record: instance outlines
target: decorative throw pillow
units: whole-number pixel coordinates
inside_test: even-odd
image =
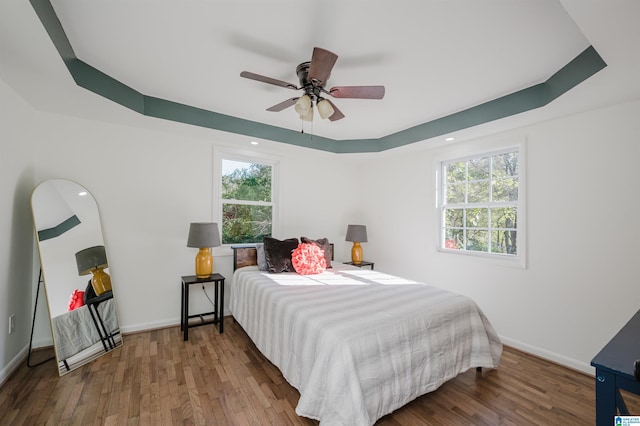
[[[269,269],[268,268],[265,255],[264,244],[262,243],[258,243],[257,245],[256,243],[257,259],[257,265],[260,271],[266,271]]]
[[[326,267],[325,253],[318,245],[311,243],[302,243],[293,251],[292,258],[292,264],[295,270],[298,274],[305,275],[318,274],[325,271]]]
[[[326,264],[326,268],[331,268],[331,247],[329,242],[327,238],[323,238],[315,240],[313,240],[303,236],[300,241],[303,243],[307,243],[314,244],[324,251],[323,252]]]
[[[71,311],[80,307],[84,305],[84,292],[76,289],[77,290],[74,290],[69,300],[68,311]]]
[[[267,263],[267,269],[270,273],[291,272],[295,272],[291,262],[292,251],[298,247],[298,239],[296,238],[281,240],[269,237],[264,237],[263,239],[266,263]]]

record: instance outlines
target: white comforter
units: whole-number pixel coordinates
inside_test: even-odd
[[[472,367],[497,368],[503,347],[493,328],[476,304],[469,298],[430,286],[376,272],[336,264],[324,274],[304,276],[293,273],[272,274],[258,271],[256,267],[246,267],[235,271],[231,289],[230,311],[263,354],[280,369],[286,380],[301,392],[296,414],[319,420],[322,425],[371,425],[378,419],[421,395],[437,389],[441,384]]]

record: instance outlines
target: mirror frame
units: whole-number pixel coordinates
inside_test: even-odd
[[[123,342],[113,290],[98,294],[92,293],[91,276],[88,271],[79,271],[75,254],[92,247],[105,245],[98,205],[92,194],[82,185],[68,179],[48,179],[35,186],[31,196],[31,204],[34,227],[47,303],[53,343],[60,377],[121,346]],[[77,303],[74,310],[71,302],[74,296]],[[108,252],[104,246],[104,255],[108,260]],[[104,272],[110,271],[107,262]]]

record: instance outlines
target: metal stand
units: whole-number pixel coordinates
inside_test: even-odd
[[[35,367],[45,363],[51,360],[55,359],[55,355],[49,358],[32,365],[31,362],[32,347],[33,335],[34,331],[37,308],[40,285],[43,281],[42,276],[42,269],[40,268],[35,301],[31,332],[28,357],[27,360],[27,366],[31,368],[31,367]]]

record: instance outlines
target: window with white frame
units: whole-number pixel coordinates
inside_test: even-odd
[[[439,193],[440,207],[440,249],[448,251],[457,251],[489,254],[514,257],[518,256],[519,231],[520,153],[517,147],[508,150],[442,162]]]
[[[247,243],[262,242],[263,237],[272,235],[275,215],[275,176],[277,176],[277,163],[254,158],[238,157],[222,154],[218,156],[219,198],[219,215],[221,219],[222,237],[222,244]]]

